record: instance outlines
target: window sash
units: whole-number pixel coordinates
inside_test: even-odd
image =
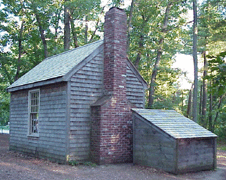
[[[39,114],[40,98],[40,90],[38,89],[34,90],[29,91],[29,104],[28,108],[29,112],[29,119],[28,123],[29,123],[28,135],[38,135],[39,131],[38,125],[39,123]]]

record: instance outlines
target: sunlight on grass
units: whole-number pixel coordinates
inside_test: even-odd
[[[226,151],[226,145],[221,145],[223,146],[219,146],[218,145],[217,150],[221,150]]]
[[[226,158],[226,156],[220,155],[218,156],[216,157],[218,158]]]

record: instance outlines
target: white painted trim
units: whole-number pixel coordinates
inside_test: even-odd
[[[38,114],[40,114],[40,89],[31,89],[33,90],[29,90],[28,93],[28,127],[27,136],[32,137],[39,137],[39,130],[38,133],[31,133],[30,130],[30,125],[31,127],[30,122],[31,124],[30,119],[31,105],[30,96],[31,96],[31,92],[37,92],[39,93],[38,104]]]

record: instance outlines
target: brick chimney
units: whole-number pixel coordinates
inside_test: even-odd
[[[120,9],[116,8],[111,8],[106,14],[105,18],[104,31],[104,84],[105,90],[109,92],[111,94],[118,96],[125,96],[126,94],[126,61],[127,55],[126,50],[127,36],[127,17],[124,11]]]
[[[99,164],[113,163],[132,162],[132,119],[131,106],[126,97],[126,75],[127,59],[126,48],[127,36],[126,38],[127,30],[126,22],[127,18],[125,13],[123,10],[114,7],[107,12],[105,17],[104,34],[104,95],[91,106],[91,137],[90,152],[91,160]]]

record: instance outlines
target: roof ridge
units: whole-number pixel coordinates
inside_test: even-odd
[[[101,40],[98,40],[94,42],[86,44],[82,46],[80,46],[76,48],[74,48],[70,50],[65,51],[61,53],[53,55],[44,59],[43,61],[45,61],[54,57],[56,57],[66,53],[74,51],[88,46],[92,45],[96,43],[100,43],[98,42],[103,41],[103,39],[99,39]]]

